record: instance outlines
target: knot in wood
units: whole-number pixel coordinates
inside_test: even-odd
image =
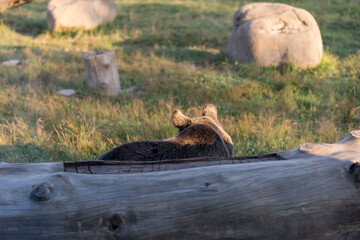
[[[105,60],[104,58],[103,65],[105,68],[109,68],[111,64],[110,59],[106,58]]]
[[[315,151],[319,149],[325,145],[321,143],[304,143],[299,146],[299,150],[303,152],[310,152]]]
[[[359,180],[360,182],[360,164],[356,162],[357,163],[354,163],[350,166],[349,171],[349,173],[355,176],[358,182]]]
[[[110,231],[114,231],[121,227],[122,224],[125,223],[125,219],[121,216],[118,214],[114,214],[110,219],[110,224],[109,229]]]
[[[101,88],[104,89],[106,89],[108,85],[106,82],[102,82],[101,84]]]
[[[50,198],[54,190],[54,186],[48,183],[42,183],[38,185],[34,185],[32,191],[30,195],[31,199],[35,200],[36,201],[48,201]]]

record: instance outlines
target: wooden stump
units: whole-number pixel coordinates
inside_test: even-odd
[[[116,96],[121,90],[116,59],[114,51],[105,51],[107,52],[95,53],[89,54],[84,56],[85,70],[85,79],[87,87],[96,91],[103,95],[110,96]]]
[[[14,7],[28,3],[30,3],[33,1],[31,0],[0,0],[0,12],[4,12],[7,8],[10,8]]]

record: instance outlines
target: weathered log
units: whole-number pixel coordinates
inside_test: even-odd
[[[103,174],[122,163],[103,161],[76,163],[12,164],[0,163],[0,239],[360,239],[360,182],[360,131],[353,131],[346,139],[334,144],[303,144],[297,149],[256,157],[228,159],[183,159],[176,163],[169,161],[161,164],[184,164],[174,170],[164,168],[154,169],[145,173],[134,173],[119,170],[119,174]],[[89,170],[76,172],[74,168],[81,166]],[[126,163],[132,166],[151,163],[132,163]],[[100,164],[104,169],[97,168]],[[227,160],[224,165],[218,165]]]
[[[117,62],[115,54],[113,51],[107,51],[105,52],[89,54],[84,56],[85,70],[85,78],[86,86],[89,88],[99,92],[101,94],[108,96],[116,96],[121,90],[118,72]]]
[[[0,0],[0,12],[4,12],[7,8],[10,8],[25,4],[30,3],[33,1],[31,0]]]

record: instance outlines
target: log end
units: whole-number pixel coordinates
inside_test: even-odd
[[[337,144],[346,143],[355,143],[359,144],[360,147],[360,130],[354,130],[349,133],[347,137],[342,140],[338,142],[337,143]]]
[[[351,135],[356,138],[360,139],[360,130],[353,130],[355,131],[351,131],[350,134]]]
[[[320,155],[327,156],[335,154],[333,153],[346,152],[359,152],[360,148],[360,130],[354,130],[349,133],[347,137],[346,137],[342,140],[333,144],[321,143],[305,143],[300,145],[298,149],[301,153],[304,153],[314,155]]]
[[[102,52],[97,52],[91,53],[84,55],[83,59],[86,60],[92,59],[97,57],[110,56],[114,56],[115,58],[115,52],[113,51],[104,51]]]

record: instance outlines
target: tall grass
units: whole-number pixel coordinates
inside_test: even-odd
[[[46,28],[46,0],[39,0],[25,6],[9,10],[0,17],[0,60],[21,59],[27,63],[14,67],[0,66],[0,161],[15,162],[65,161],[70,160],[92,159],[114,146],[128,142],[147,139],[164,139],[175,135],[177,131],[170,122],[171,111],[178,108],[190,116],[199,116],[202,105],[212,103],[218,107],[219,117],[226,131],[232,136],[236,155],[250,155],[296,148],[302,142],[334,142],[343,138],[351,130],[360,128],[360,16],[360,9],[356,0],[342,1],[335,0],[327,1],[294,0],[280,1],[309,10],[318,21],[324,41],[325,51],[322,63],[314,69],[302,70],[289,66],[261,68],[253,64],[243,65],[229,60],[224,53],[228,35],[231,30],[233,13],[247,1],[217,0],[202,1],[138,0],[117,1],[118,15],[114,22],[91,31],[79,31],[67,33],[57,33]],[[86,89],[84,83],[83,55],[89,52],[114,50],[117,58],[122,88],[135,87],[134,91],[123,91],[119,96],[110,98],[101,96]],[[77,89],[77,94],[69,98],[57,95],[57,91],[67,88]]]

